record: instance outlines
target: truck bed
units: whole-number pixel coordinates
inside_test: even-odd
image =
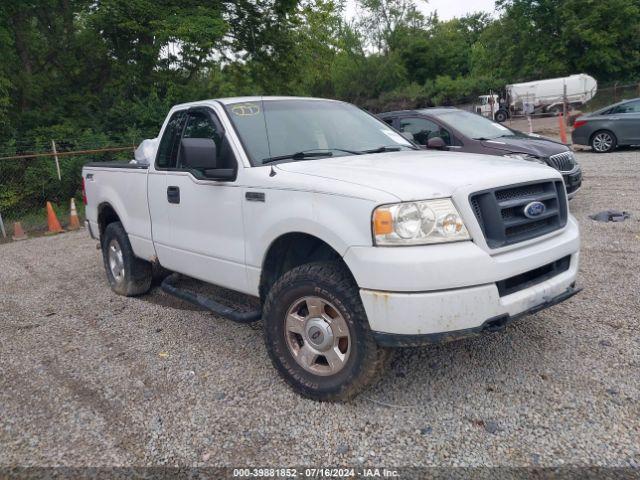
[[[149,210],[147,199],[147,176],[149,168],[147,164],[129,163],[125,161],[116,161],[112,162],[94,162],[86,164],[83,169],[84,186],[88,201],[86,209],[86,218],[90,222],[91,232],[99,232],[99,217],[104,206],[108,205],[118,217],[128,234],[131,245],[136,255],[142,258],[149,259],[155,255],[151,239],[151,226]]]

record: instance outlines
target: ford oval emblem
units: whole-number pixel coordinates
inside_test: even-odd
[[[533,219],[538,217],[545,213],[546,207],[543,202],[535,201],[528,204],[524,207],[524,215],[528,218]]]

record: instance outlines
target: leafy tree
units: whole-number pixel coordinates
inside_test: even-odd
[[[637,0],[612,0],[605,2],[594,0],[497,0],[496,4],[502,13],[501,17],[484,30],[474,48],[474,73],[491,74],[514,81],[527,80],[584,72],[594,75],[600,82],[637,79],[640,66],[640,5]]]
[[[24,0],[0,4],[0,156],[50,149],[51,139],[57,140],[59,151],[115,145],[130,145],[155,135],[169,107],[176,103],[205,98],[257,94],[284,94],[326,96],[349,100],[373,111],[465,102],[490,89],[499,90],[507,83],[582,72],[595,76],[601,83],[640,80],[640,5],[637,0],[496,0],[498,19],[479,13],[442,22],[437,15],[423,16],[414,0],[357,0],[360,15],[350,22],[342,18],[346,0],[140,0]],[[64,157],[61,183],[50,160],[0,161],[0,210],[6,217],[40,207],[45,198],[63,200],[79,189],[79,168],[87,158]]]

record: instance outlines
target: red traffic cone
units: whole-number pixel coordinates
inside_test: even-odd
[[[71,230],[77,230],[80,228],[80,224],[75,203],[75,201],[72,197],[70,204],[70,216],[68,229]]]
[[[28,238],[20,222],[15,222],[14,225],[13,230],[13,234],[12,239],[15,241],[24,240]]]
[[[61,226],[50,202],[47,202],[47,212],[48,232],[45,234],[55,234],[60,233],[64,231]]]

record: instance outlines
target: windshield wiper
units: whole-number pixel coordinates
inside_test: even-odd
[[[357,155],[363,154],[362,152],[338,148],[327,148],[325,149],[311,149],[298,152],[291,154],[284,155],[263,159],[262,164],[266,164],[281,160],[291,159],[296,160],[300,160],[308,158],[329,157],[333,156],[333,151],[342,152]]]
[[[403,146],[407,148],[410,148],[414,150],[417,149],[407,145],[399,145],[395,146],[381,146],[377,148],[367,150],[363,150],[358,152],[360,154],[369,154],[376,153],[393,152],[400,151],[400,150]]]
[[[325,150],[323,151],[302,151],[290,154],[283,155],[266,158],[262,160],[262,165],[271,163],[282,160],[286,160],[290,159],[295,160],[302,160],[307,158],[328,157],[333,156],[333,152]]]

